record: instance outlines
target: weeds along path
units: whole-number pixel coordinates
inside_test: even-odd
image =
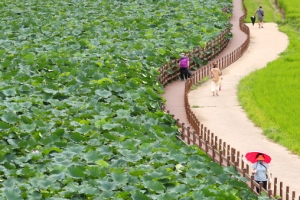
[[[241,78],[256,70],[265,67],[267,63],[277,58],[279,54],[285,50],[288,44],[288,37],[283,33],[279,31],[276,23],[265,23],[263,28],[259,29],[257,25],[247,24],[250,29],[250,44],[247,50],[241,58],[228,67],[223,70],[223,78],[222,91],[219,92],[219,96],[212,96],[210,89],[210,80],[189,93],[189,103],[192,108],[194,105],[193,111],[202,124],[210,129],[213,133],[239,151],[244,155],[249,151],[262,151],[267,153],[272,157],[272,161],[270,165],[270,169],[273,176],[278,178],[278,180],[284,183],[284,187],[290,186],[290,191],[296,191],[296,195],[300,195],[300,157],[292,154],[285,148],[271,141],[264,136],[262,130],[254,125],[247,117],[247,115],[239,104],[237,94],[237,86]]]

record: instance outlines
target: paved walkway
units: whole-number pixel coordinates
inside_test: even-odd
[[[272,156],[272,161],[270,165],[270,169],[273,176],[284,183],[284,186],[290,186],[290,191],[296,191],[296,195],[300,196],[300,157],[292,154],[285,148],[269,140],[262,134],[262,130],[254,125],[247,117],[240,105],[237,99],[237,86],[241,78],[258,69],[265,67],[267,63],[277,58],[279,53],[285,50],[288,44],[288,37],[284,34],[278,31],[276,23],[265,23],[264,28],[259,30],[258,25],[247,24],[250,29],[251,41],[248,49],[241,58],[227,68],[223,70],[223,85],[218,97],[213,97],[210,91],[210,82],[208,81],[196,90],[192,90],[189,94],[189,102],[191,106],[199,106],[199,108],[193,108],[193,111],[199,120],[216,135],[232,147],[244,154],[249,151],[264,151]],[[184,82],[180,81],[176,81],[166,87],[164,97],[167,100],[166,105],[167,110],[182,122],[188,124],[184,109],[183,100]],[[233,15],[231,22],[233,25],[233,37],[228,46],[217,59],[231,52],[244,42],[245,38],[245,34],[238,29],[238,18],[243,15],[241,4],[241,0],[233,0],[234,6]]]
[[[247,117],[247,115],[241,107],[237,97],[237,86],[241,78],[247,75],[251,72],[266,66],[267,63],[277,58],[278,54],[286,48],[288,43],[288,39],[286,35],[278,31],[276,24],[269,23],[264,25],[264,29],[260,29],[256,26],[249,25],[251,35],[249,48],[242,57],[223,71],[223,85],[218,97],[212,96],[210,89],[210,80],[197,89],[189,92],[189,102],[191,106],[199,106],[201,107],[192,109],[198,119],[216,135],[224,141],[225,141],[243,154],[249,151],[262,151],[267,153],[272,157],[272,161],[270,165],[270,169],[274,177],[276,177],[286,185],[290,186],[290,191],[296,191],[296,195],[300,195],[300,160],[299,156],[293,155],[285,148],[277,144],[272,142],[265,137],[262,130],[254,125]],[[276,40],[276,46],[274,44]]]
[[[186,124],[186,126],[190,126],[185,113],[184,102],[184,98],[178,98],[184,95],[184,88],[185,86],[183,81],[178,80],[173,82],[165,87],[165,94],[162,96],[167,100],[166,105],[166,110],[168,110],[174,115],[175,119],[180,119],[180,122],[182,122]],[[233,35],[233,38],[229,43],[224,51],[219,54],[215,59],[216,60],[225,56],[237,49],[237,48],[241,46],[241,45],[247,38],[246,34],[240,30],[239,25],[239,19],[244,13],[242,9],[242,0],[233,0],[234,7],[233,10],[233,14],[230,20],[230,21],[233,25],[231,33],[232,31]],[[209,62],[213,62],[215,60],[213,60]]]

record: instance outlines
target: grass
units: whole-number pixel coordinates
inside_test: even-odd
[[[268,20],[277,22],[279,25],[279,30],[288,35],[289,39],[289,45],[285,52],[281,53],[280,57],[276,60],[270,63],[264,68],[254,72],[242,79],[238,87],[238,94],[241,104],[248,114],[248,116],[257,126],[261,127],[267,137],[284,146],[294,153],[300,155],[300,117],[299,119],[300,107],[299,101],[300,95],[300,89],[299,85],[300,73],[300,69],[299,65],[300,61],[299,55],[300,49],[300,38],[299,25],[295,26],[295,24],[299,24],[300,18],[296,13],[292,15],[288,11],[294,12],[296,0],[279,0],[286,10],[286,19],[282,19],[277,17],[267,17]],[[251,14],[251,9],[262,5],[266,12],[272,12],[276,7],[267,0],[245,0],[246,6]]]
[[[248,11],[248,15],[246,19],[245,20],[246,23],[251,23],[250,17],[253,16],[256,11],[259,7],[261,5],[265,13],[264,20],[264,22],[273,22],[282,20],[282,15],[281,15],[279,10],[278,9],[277,10],[275,5],[270,3],[271,1],[274,2],[274,0],[244,0],[246,6]]]
[[[193,105],[192,108],[199,108],[201,107],[197,105]]]

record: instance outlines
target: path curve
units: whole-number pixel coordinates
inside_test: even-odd
[[[246,152],[258,150],[266,152],[272,156],[272,161],[270,165],[270,169],[272,174],[284,183],[284,187],[289,186],[291,191],[296,191],[296,195],[300,195],[300,157],[292,154],[284,147],[271,141],[264,136],[262,130],[254,125],[253,122],[248,119],[246,114],[238,102],[237,91],[237,86],[240,80],[251,72],[265,67],[267,63],[277,58],[279,53],[283,52],[286,48],[288,44],[288,37],[283,33],[279,31],[276,23],[265,23],[263,29],[259,29],[257,25],[247,24],[250,29],[250,44],[247,50],[241,58],[223,70],[223,85],[218,97],[214,97],[210,91],[210,80],[195,90],[190,91],[188,98],[191,106],[200,106],[192,109],[199,121],[207,127],[217,136],[245,155]]]

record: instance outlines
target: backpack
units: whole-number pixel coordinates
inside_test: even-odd
[[[187,68],[188,66],[188,58],[181,58],[179,64],[181,68]]]

